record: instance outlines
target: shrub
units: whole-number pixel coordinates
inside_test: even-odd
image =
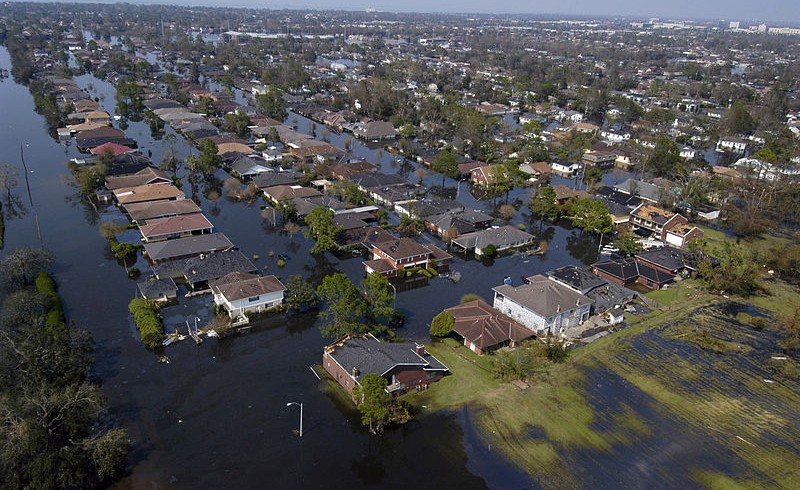
[[[151,302],[142,298],[134,298],[129,304],[129,312],[133,315],[135,323],[140,335],[140,339],[146,348],[153,350],[161,344],[164,338],[163,329],[163,324],[158,315],[157,307]]]
[[[460,304],[464,304],[475,300],[482,299],[478,294],[472,293],[468,293],[464,295],[463,295],[460,300]]]
[[[453,315],[446,311],[442,311],[432,319],[430,330],[430,335],[437,337],[444,337],[448,335],[452,332],[454,325],[454,319]]]
[[[489,258],[493,257],[497,254],[497,250],[495,246],[493,244],[489,244],[488,246],[483,249],[483,256]]]
[[[282,259],[278,259],[277,264],[278,267],[281,268],[285,266],[286,262]]]
[[[517,225],[517,228],[522,231],[525,231],[526,229],[526,225],[523,223],[521,223]]]

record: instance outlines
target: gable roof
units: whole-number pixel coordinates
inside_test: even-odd
[[[463,248],[467,249],[474,248],[484,249],[490,244],[498,248],[503,248],[519,244],[529,243],[533,241],[535,237],[511,225],[505,225],[505,226],[467,233],[453,240],[453,241]]]
[[[421,355],[416,352],[417,345],[413,342],[401,342],[397,343],[381,342],[370,334],[359,337],[350,337],[325,347],[327,354],[337,362],[347,373],[353,373],[353,368],[357,369],[355,378],[358,383],[367,374],[385,375],[398,366],[415,366],[425,371],[438,371],[445,372],[449,369],[432,355],[426,352]]]
[[[209,230],[213,229],[213,224],[201,213],[196,213],[152,219],[143,224],[138,225],[142,237],[148,240],[157,237],[179,233],[183,233],[202,230]]]
[[[206,253],[227,250],[233,248],[233,243],[229,240],[227,236],[221,233],[207,234],[177,239],[144,244],[144,249],[151,261],[169,260],[174,258],[185,257]]]
[[[294,185],[279,185],[266,188],[263,191],[266,196],[277,202],[283,199],[291,199],[303,197],[310,197],[321,196],[322,194],[318,191],[316,189]]]
[[[517,342],[533,337],[535,333],[489,305],[482,298],[452,307],[445,310],[453,316],[455,320],[453,330],[483,351],[511,340]]]
[[[184,276],[189,284],[195,284],[199,282],[212,280],[220,278],[232,272],[254,272],[258,270],[251,261],[241,252],[237,250],[230,250],[187,259],[183,268]]]
[[[424,255],[429,255],[431,251],[415,241],[406,237],[401,237],[403,238],[377,243],[373,247],[395,260],[408,257]]]
[[[503,295],[523,307],[543,317],[551,317],[559,313],[591,304],[592,300],[568,287],[540,275],[528,277],[528,284],[515,287],[503,284],[492,289],[496,292]]]
[[[634,281],[640,276],[651,282],[658,284],[664,284],[668,283],[674,279],[674,274],[670,274],[657,269],[630,257],[619,259],[603,261],[591,265],[593,268],[620,280],[624,282]]]
[[[179,200],[157,201],[126,204],[124,208],[130,217],[132,221],[137,222],[155,218],[200,213],[202,210],[192,199],[180,199]]]
[[[120,205],[139,202],[163,200],[176,199],[182,199],[186,196],[182,191],[173,185],[157,184],[138,185],[140,186],[118,188],[112,192]]]
[[[156,183],[170,184],[172,182],[166,173],[159,169],[151,167],[146,167],[132,174],[115,176],[107,176],[105,182],[107,189],[112,191],[118,189],[126,187],[133,187]]]
[[[276,276],[272,275],[259,277],[249,273],[248,272],[231,272],[209,284],[214,293],[220,294],[229,301],[234,301],[287,290]]]

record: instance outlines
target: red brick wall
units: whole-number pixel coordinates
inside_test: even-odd
[[[331,358],[326,351],[323,355],[323,367],[348,393],[352,399],[352,394],[355,382],[351,375],[332,358]]]

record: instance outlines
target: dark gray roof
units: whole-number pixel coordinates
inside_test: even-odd
[[[319,207],[327,208],[335,211],[346,208],[346,204],[334,196],[322,195],[324,196],[304,197],[300,197],[292,199],[295,205],[298,216],[305,217],[312,209]]]
[[[624,305],[631,302],[637,297],[637,293],[630,289],[607,281],[604,285],[595,288],[585,295],[594,301],[594,309],[595,313],[600,313],[618,306]]]
[[[233,244],[224,233],[213,233],[189,237],[144,244],[144,248],[149,258],[153,261],[160,261],[193,256],[205,253],[227,250],[233,248]]]
[[[296,172],[268,172],[257,175],[252,178],[252,182],[258,187],[263,189],[264,188],[282,185],[296,185],[303,174]]]
[[[186,281],[190,284],[196,284],[200,282],[218,279],[232,272],[244,272],[249,273],[256,272],[257,268],[254,265],[244,254],[237,250],[231,250],[187,259],[184,264],[183,271]]]
[[[592,300],[568,287],[540,275],[527,278],[528,284],[516,287],[504,284],[493,288],[493,290],[529,310],[543,317],[551,317],[561,312],[565,312],[592,303]]]
[[[177,288],[174,282],[171,278],[167,278],[159,279],[151,278],[145,281],[137,283],[137,285],[140,292],[145,299],[152,300],[171,297],[175,297],[177,294]]]
[[[345,369],[348,373],[352,373],[354,368],[358,369],[357,381],[367,374],[373,374],[384,375],[397,365],[412,366],[418,366],[425,371],[448,371],[447,367],[427,352],[422,355],[417,354],[415,342],[403,342],[397,343],[381,342],[371,335],[366,335],[362,337],[352,337],[328,347],[330,356]]]
[[[677,272],[683,269],[688,269],[697,270],[698,265],[704,255],[668,246],[665,247],[655,248],[640,252],[636,256],[640,258],[669,270]],[[712,261],[717,260],[712,258]]]
[[[351,176],[349,180],[365,189],[377,187],[393,186],[407,184],[408,181],[397,175],[390,175],[379,173],[364,173]]]
[[[570,265],[546,272],[547,276],[585,295],[590,291],[599,286],[603,286],[607,281],[587,270],[581,269],[573,265]]]

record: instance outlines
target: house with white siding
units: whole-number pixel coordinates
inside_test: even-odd
[[[225,308],[231,318],[236,318],[250,312],[259,313],[278,307],[282,304],[284,295],[285,287],[274,275],[264,276],[257,276],[250,273],[232,272],[209,284],[213,295],[214,303]]]
[[[516,287],[506,284],[493,288],[494,294],[493,307],[535,332],[539,336],[553,335],[570,336],[571,330],[579,326],[589,318],[593,300],[574,290],[557,282],[540,275],[525,278],[528,284]]]

